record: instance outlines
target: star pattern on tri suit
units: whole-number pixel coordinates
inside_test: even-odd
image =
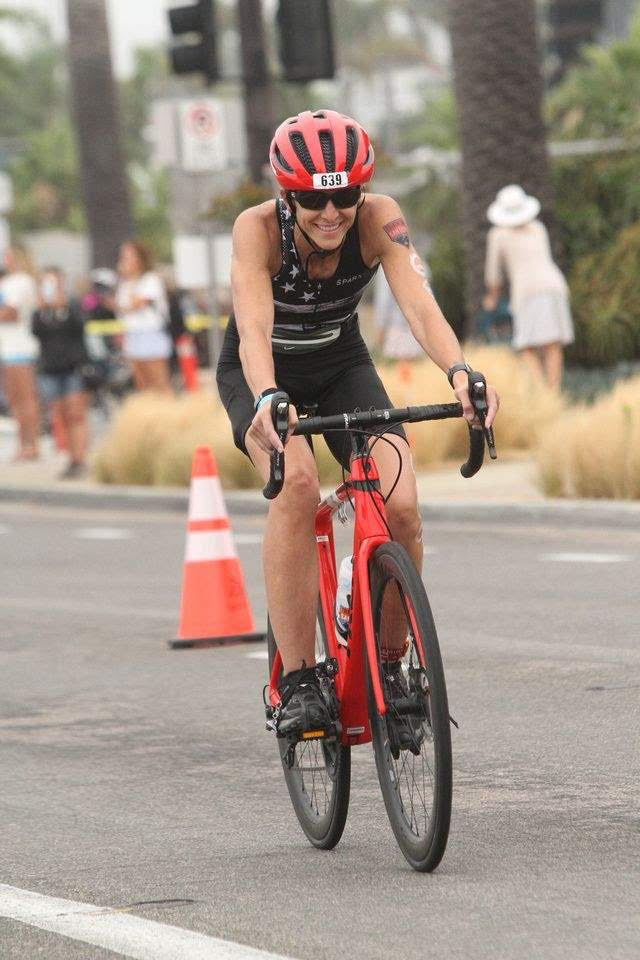
[[[287,282],[285,284],[281,285],[281,287],[284,291],[285,294],[291,292],[295,291],[295,285]]]
[[[290,271],[290,276],[291,274],[292,279],[295,279],[300,272],[300,271],[296,264],[293,264]]]
[[[308,302],[313,299],[315,298],[315,294],[312,292],[304,292],[302,295],[302,299],[306,302]]]

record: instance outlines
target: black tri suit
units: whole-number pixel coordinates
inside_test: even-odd
[[[275,201],[275,212],[281,235],[282,261],[280,271],[271,279],[275,311],[272,341],[276,385],[287,393],[300,414],[305,407],[315,406],[314,415],[326,416],[358,409],[384,408],[392,405],[373,364],[369,352],[359,330],[357,307],[364,291],[378,269],[366,267],[361,256],[357,217],[346,236],[335,273],[327,279],[308,279],[294,244],[294,222],[287,204],[281,199]],[[254,399],[244,377],[239,356],[239,337],[235,320],[231,315],[226,332],[217,369],[217,382],[220,395],[232,425],[235,445],[245,453],[244,436],[254,417]],[[348,469],[351,447],[345,433],[327,433],[325,439],[335,458]],[[397,425],[384,431],[405,436],[403,428]]]

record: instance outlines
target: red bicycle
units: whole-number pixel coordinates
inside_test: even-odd
[[[372,741],[378,777],[391,827],[406,859],[416,871],[433,871],[444,856],[450,824],[452,789],[451,723],[444,672],[435,626],[422,579],[404,547],[392,540],[385,516],[385,503],[371,449],[381,439],[371,431],[397,423],[462,417],[462,404],[452,403],[302,418],[293,433],[308,436],[332,430],[349,430],[352,446],[350,478],[319,504],[316,519],[316,538],[319,566],[319,600],[316,629],[316,669],[320,686],[334,721],[330,729],[310,731],[300,738],[277,737],[284,775],[296,815],[307,838],[317,848],[330,849],[339,842],[347,817],[350,787],[350,747]],[[346,639],[334,627],[334,608],[337,588],[333,520],[336,513],[345,522],[351,505],[354,511],[353,572],[349,625]],[[496,457],[492,431],[483,427],[486,413],[486,382],[480,373],[470,373],[470,395],[483,429],[470,429],[470,455],[460,472],[470,478],[483,464],[485,438],[492,458]],[[270,623],[268,633],[270,676],[266,697],[267,727],[278,732],[282,664]],[[284,443],[288,421],[288,396],[278,392],[271,400],[274,425]],[[271,477],[263,492],[269,500],[278,494],[284,481],[284,454],[272,454]]]

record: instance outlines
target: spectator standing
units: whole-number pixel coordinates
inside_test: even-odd
[[[553,260],[546,227],[537,219],[541,203],[517,185],[509,185],[500,190],[487,212],[488,219],[493,225],[488,234],[485,270],[486,294],[482,304],[486,310],[495,310],[505,278],[510,286],[510,307],[513,319],[513,345],[536,375],[544,377],[551,387],[560,389],[562,379],[564,346],[572,342],[574,337],[567,284],[560,270]]]
[[[16,245],[6,249],[4,256],[5,273],[0,282],[0,357],[3,388],[10,410],[18,425],[18,447],[15,460],[37,459],[40,422],[35,373],[35,368],[38,352],[38,343],[31,331],[31,316],[37,305],[37,290],[33,268],[25,251]]]
[[[78,302],[67,298],[64,272],[56,267],[49,267],[43,273],[40,286],[40,305],[33,315],[32,329],[40,344],[39,380],[42,397],[50,407],[52,417],[57,417],[63,426],[67,437],[70,460],[60,479],[75,479],[83,477],[87,472],[86,462],[88,443],[88,396],[84,387],[82,368],[87,359],[84,341],[84,315]]]
[[[136,387],[141,390],[171,391],[170,371],[168,360],[171,354],[171,341],[166,329],[169,321],[169,309],[165,287],[159,275],[152,268],[152,262],[148,250],[139,242],[130,239],[121,246],[118,264],[119,282],[116,293],[116,305],[118,316],[124,323],[123,353],[131,364]]]

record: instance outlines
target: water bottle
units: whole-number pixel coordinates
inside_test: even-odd
[[[335,617],[336,628],[340,637],[345,638],[348,636],[350,617],[352,581],[353,569],[353,560],[352,556],[348,556],[342,559],[339,570],[336,598]]]

